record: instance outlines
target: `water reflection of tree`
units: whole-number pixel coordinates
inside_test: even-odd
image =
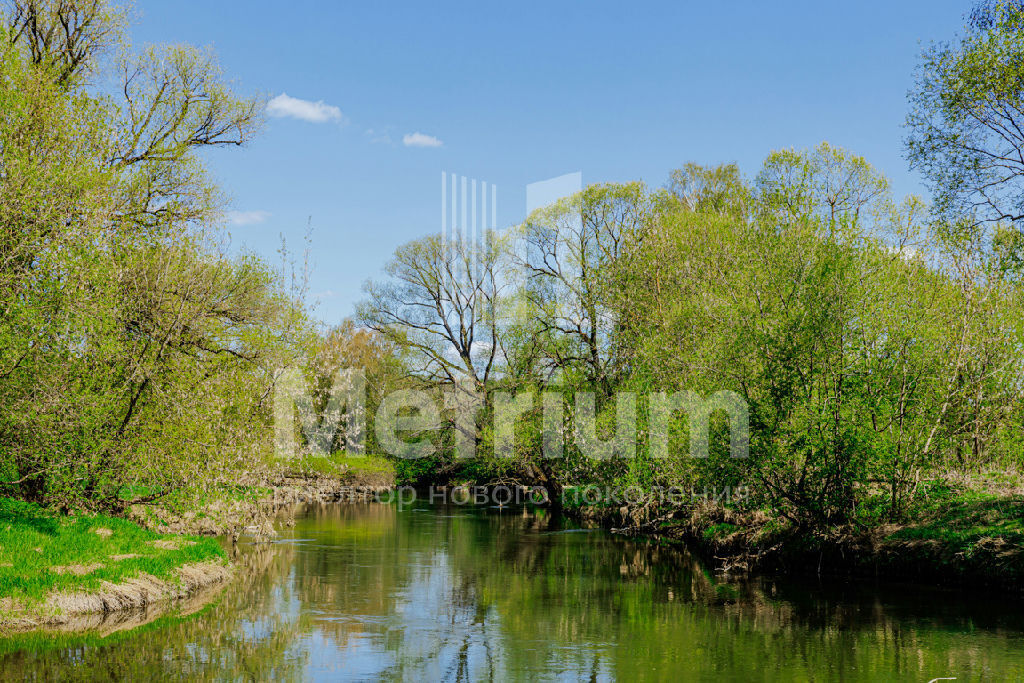
[[[433,667],[454,674],[468,673],[468,679],[522,677],[541,670],[572,678],[609,677],[635,679],[677,678],[681,672],[695,675],[764,670],[777,679],[851,675],[885,678],[896,673],[912,679],[948,671],[1005,671],[1022,676],[1024,664],[1015,636],[1023,625],[1016,615],[986,618],[985,610],[962,605],[937,606],[938,595],[911,600],[904,594],[886,594],[873,587],[856,594],[847,586],[838,594],[801,583],[787,586],[764,582],[722,584],[691,555],[676,548],[615,538],[602,533],[576,533],[560,529],[556,519],[502,515],[456,517],[438,531],[438,543],[450,564],[451,592],[448,610],[463,610],[462,629],[450,629],[462,644],[457,667],[448,661]],[[423,659],[399,657],[401,675],[418,670]],[[972,642],[960,642],[957,633],[972,633]],[[464,653],[479,650],[476,660]],[[475,671],[466,665],[478,661]]]
[[[918,679],[988,670],[1009,678],[1024,676],[1019,646],[1020,618],[1002,611],[942,603],[935,595],[918,598],[849,586],[826,589],[802,583],[723,583],[682,549],[565,528],[559,518],[539,513],[462,508],[398,512],[394,506],[372,504],[310,508],[294,526],[295,543],[245,548],[242,559],[246,567],[217,604],[190,620],[148,627],[130,637],[12,656],[0,661],[5,675],[78,680],[113,677],[140,679],[286,679],[343,677],[430,680],[503,680],[536,678],[538,672],[565,679],[686,679],[752,672],[777,680],[819,678]],[[974,630],[969,641],[957,634]]]

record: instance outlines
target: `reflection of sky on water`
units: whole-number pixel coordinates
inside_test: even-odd
[[[347,612],[352,595],[342,604],[307,603],[303,609],[314,618],[313,630],[296,644],[307,651],[304,675],[314,680],[345,679],[395,679],[416,681],[453,680],[513,680],[515,671],[507,665],[499,611],[493,606],[481,611],[476,604],[474,589],[454,568],[443,539],[425,551],[411,552],[402,558],[406,573],[403,582],[392,589],[393,602],[388,614],[371,616]],[[587,645],[562,644],[554,647],[545,638],[521,639],[515,646],[549,652],[545,663],[549,680],[576,680],[582,677],[597,680],[613,680],[607,662],[601,662],[600,650]],[[320,542],[314,535],[298,551],[348,555],[350,549]],[[349,635],[343,642],[319,627],[321,621],[333,628],[343,624]],[[467,518],[466,512],[451,514],[433,514],[425,525],[436,525],[436,520]],[[376,565],[357,560],[347,563],[350,569],[380,569]],[[589,530],[568,529],[543,534],[572,533]],[[421,507],[409,512],[432,512]]]

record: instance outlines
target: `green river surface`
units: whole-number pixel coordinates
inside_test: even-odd
[[[274,543],[238,545],[236,578],[197,607],[182,604],[162,616],[142,615],[142,621],[104,622],[85,634],[25,634],[0,642],[0,675],[5,680],[412,680],[496,680],[837,681],[1024,680],[1024,612],[1019,598],[866,582],[823,582],[815,578],[733,581],[716,574],[684,548],[583,529],[543,509],[365,503],[301,507]]]

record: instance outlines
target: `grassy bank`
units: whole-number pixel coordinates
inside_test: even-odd
[[[1024,495],[1004,492],[1000,494],[941,487],[912,505],[903,519],[891,522],[874,516],[869,508],[855,523],[819,528],[802,528],[766,509],[727,505],[719,501],[700,501],[672,510],[640,506],[569,506],[568,513],[629,534],[646,535],[690,543],[719,571],[731,573],[761,572],[804,575],[865,576],[952,586],[981,586],[1019,592],[1024,574]]]
[[[343,453],[336,453],[328,456],[309,456],[281,462],[274,471],[240,476],[235,482],[203,486],[193,490],[182,489],[169,492],[151,504],[131,506],[127,511],[128,518],[147,528],[163,533],[200,535],[204,536],[249,534],[263,536],[274,536],[273,518],[281,507],[300,502],[331,502],[341,499],[346,490],[378,490],[395,486],[396,474],[392,461],[380,456],[350,456]]]
[[[155,586],[165,584],[173,586],[182,582],[182,567],[226,565],[226,553],[215,539],[161,534],[155,533],[125,519],[100,515],[62,515],[37,505],[0,497],[0,621],[7,621],[19,615],[53,613],[54,597],[95,594],[143,577]]]
[[[392,460],[378,455],[354,455],[343,452],[337,452],[329,455],[317,456],[306,456],[296,459],[288,469],[290,473],[307,475],[319,475],[338,478],[345,486],[394,486],[396,479],[396,469]]]
[[[296,502],[337,500],[344,487],[374,489],[394,486],[395,472],[391,462],[379,457],[354,457],[338,454],[329,457],[300,460],[271,478],[252,478],[246,483],[204,487],[200,490],[175,490],[160,498],[157,504],[131,506],[124,517],[88,514],[66,515],[46,507],[0,496],[0,628],[54,623],[69,615],[111,611],[142,606],[164,598],[183,597],[226,577],[227,556],[214,534],[248,534],[264,538],[274,535],[274,517],[280,507]],[[133,490],[131,495],[154,492]]]

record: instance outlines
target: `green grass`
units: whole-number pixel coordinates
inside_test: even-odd
[[[1006,585],[1017,585],[1024,574],[1024,496],[1001,496],[973,491],[940,490],[921,501],[911,511],[911,521],[887,536],[885,541],[897,549],[889,561],[899,564],[933,568],[942,567],[945,575],[967,577],[972,581],[997,582]],[[924,541],[918,546],[914,541]]]
[[[723,522],[708,527],[703,533],[703,535],[706,540],[710,540],[727,537],[740,529],[737,525],[729,523]]]
[[[330,455],[314,456],[307,456],[296,460],[293,469],[307,473],[312,473],[330,476],[347,476],[355,482],[360,483],[364,480],[381,480],[394,481],[396,470],[391,461],[379,455],[367,455],[363,456],[353,455],[343,452],[337,452]]]
[[[0,498],[0,598],[11,598],[31,604],[40,601],[52,592],[95,591],[103,580],[115,583],[143,573],[162,579],[172,579],[181,565],[225,558],[225,553],[217,541],[211,538],[178,536],[154,533],[124,519],[99,515],[63,516],[39,506],[7,498]],[[71,566],[87,567],[100,565],[82,575],[60,570]],[[177,542],[177,549],[157,548],[152,542],[161,540]],[[130,554],[138,556],[116,560],[111,557]]]
[[[888,540],[913,540],[936,541],[956,556],[970,558],[979,553],[985,557],[986,550],[993,542],[1000,543],[999,550],[1007,557],[1016,557],[1024,548],[1024,496],[1001,497],[985,493],[941,491],[936,495],[930,496],[913,511],[915,521],[889,535]]]

